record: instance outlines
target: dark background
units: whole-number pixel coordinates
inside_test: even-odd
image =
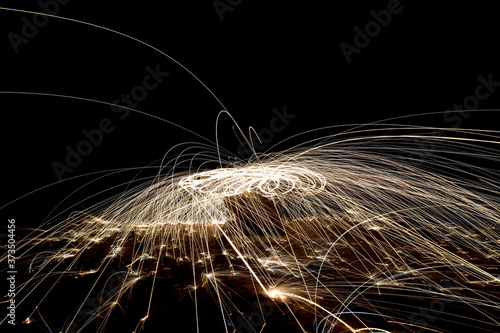
[[[458,2],[401,1],[402,9],[360,53],[352,55],[352,62],[348,64],[339,46],[342,41],[353,44],[355,25],[363,29],[372,18],[369,11],[387,9],[387,1],[345,2],[328,6],[321,2],[245,1],[225,12],[222,22],[211,1],[181,1],[128,3],[73,0],[59,8],[60,15],[108,27],[142,40],[167,53],[189,69],[213,91],[245,131],[250,125],[258,130],[269,127],[273,107],[297,115],[282,132],[276,133],[269,146],[297,133],[322,126],[369,122],[398,116],[447,110],[475,91],[478,75],[500,80],[499,64],[500,14],[490,1]],[[215,142],[215,119],[222,107],[195,79],[170,60],[141,44],[101,29],[53,18],[15,54],[6,35],[11,32],[21,35],[22,17],[34,20],[31,15],[1,10],[0,15],[1,38],[0,90],[54,93],[111,102],[142,82],[147,65],[170,72],[170,76],[136,108],[178,124]],[[117,127],[70,173],[63,174],[65,179],[98,171],[147,165],[162,157],[167,150],[177,143],[201,139],[145,115],[132,114],[121,122],[108,106],[62,98],[10,95],[2,95],[2,138],[3,152],[2,175],[12,186],[2,188],[2,201],[6,202],[30,191],[58,180],[51,164],[55,161],[64,163],[66,145],[75,148],[84,137],[81,131],[95,129],[102,118],[110,118]],[[223,145],[237,156],[238,143],[227,117],[223,117],[219,130]],[[463,121],[462,127],[495,127],[495,123],[481,115],[474,115]],[[6,6],[31,10],[41,9],[37,2],[4,2]],[[440,127],[453,126],[441,116],[424,118],[424,124]],[[494,94],[480,104],[480,108],[496,108],[499,94]]]
[[[402,9],[359,54],[352,54],[352,62],[348,64],[339,46],[342,41],[353,45],[355,25],[363,30],[372,17],[369,11],[387,9],[387,1],[233,1],[232,11],[224,11],[222,21],[211,1],[144,1],[138,2],[73,0],[60,6],[59,15],[107,27],[137,38],[165,52],[185,66],[209,87],[245,131],[250,125],[258,130],[269,127],[273,108],[284,109],[297,116],[266,147],[299,132],[324,126],[371,122],[387,118],[447,110],[474,93],[480,75],[500,82],[500,11],[494,1],[401,1]],[[2,217],[16,218],[19,227],[35,226],[47,218],[63,218],[73,209],[84,209],[91,203],[79,202],[98,189],[108,188],[136,175],[136,171],[98,180],[72,196],[52,212],[53,208],[79,187],[97,178],[95,172],[155,164],[175,144],[201,139],[173,126],[144,115],[132,114],[122,121],[106,105],[55,97],[0,94],[2,161],[0,168]],[[24,16],[31,22],[33,15],[0,10],[0,90],[60,94],[111,102],[143,81],[146,66],[157,66],[171,75],[141,103],[137,109],[173,122],[214,141],[216,116],[223,108],[195,79],[173,62],[152,49],[119,35],[90,26],[53,18],[15,54],[7,36],[11,32],[21,35]],[[64,175],[65,180],[4,207],[4,205],[30,192],[59,181],[52,167],[54,161],[64,162],[66,146],[75,147],[83,139],[82,130],[95,129],[103,118],[111,119],[115,127],[72,172]],[[477,113],[462,121],[461,127],[500,129],[493,114]],[[220,121],[221,144],[239,158],[243,157],[237,153],[238,143],[227,116]],[[403,121],[439,127],[454,126],[439,115]],[[2,6],[38,11],[40,7],[36,1],[1,1]],[[499,91],[480,104],[479,108],[496,108],[500,99]]]

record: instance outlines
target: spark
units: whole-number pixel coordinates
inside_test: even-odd
[[[169,173],[152,184],[131,190],[104,208],[74,215],[63,223],[47,229],[39,228],[41,234],[19,247],[26,257],[47,239],[59,239],[60,250],[41,252],[35,255],[32,264],[33,278],[20,288],[21,293],[53,273],[53,265],[63,265],[69,258],[68,270],[91,250],[106,248],[101,265],[109,265],[116,257],[128,267],[127,277],[111,299],[96,313],[107,318],[115,306],[140,280],[161,278],[168,267],[167,259],[179,266],[190,264],[193,280],[185,290],[197,300],[199,289],[208,289],[218,300],[224,322],[234,311],[231,300],[232,290],[243,285],[292,312],[300,328],[307,324],[299,318],[310,312],[331,330],[338,326],[351,332],[389,332],[397,321],[404,328],[405,318],[397,318],[400,305],[396,301],[377,308],[377,296],[395,299],[410,291],[424,298],[438,298],[463,304],[481,314],[500,311],[496,298],[499,282],[498,273],[500,246],[495,240],[499,239],[500,197],[479,194],[482,190],[493,194],[500,184],[493,174],[486,185],[423,169],[371,151],[363,152],[333,141],[276,154],[240,165],[177,174]],[[380,328],[365,325],[364,312],[378,313],[381,324]],[[483,151],[464,145],[460,151],[476,156]],[[104,274],[100,267],[81,271],[78,275]],[[500,322],[489,314],[483,321],[495,326]],[[152,288],[147,315],[140,320],[141,324],[151,315]],[[402,142],[386,146],[384,150],[399,150]],[[371,310],[351,315],[353,306]],[[470,167],[455,161],[452,171]],[[496,290],[490,294],[480,291],[486,287]],[[484,176],[488,170],[475,167]],[[499,157],[493,153],[487,155],[491,160]]]
[[[138,328],[155,315],[151,306],[154,287],[169,265],[186,266],[192,273],[192,281],[187,281],[183,290],[193,296],[198,316],[198,292],[203,289],[209,290],[218,303],[223,323],[229,322],[233,313],[238,313],[232,300],[240,286],[255,292],[256,298],[268,298],[281,310],[290,312],[300,327],[312,327],[316,321],[325,323],[327,332],[341,327],[351,332],[389,332],[411,326],[402,313],[411,313],[415,310],[404,297],[406,293],[422,299],[434,299],[458,303],[479,317],[471,319],[452,312],[456,306],[445,309],[459,324],[471,322],[493,330],[499,326],[499,279],[497,270],[500,265],[499,222],[500,202],[498,169],[481,166],[500,162],[498,151],[489,147],[500,144],[499,131],[456,130],[447,136],[426,136],[417,133],[435,129],[379,123],[375,126],[357,127],[342,133],[329,134],[279,153],[255,154],[248,160],[235,163],[225,158],[218,144],[197,154],[183,152],[171,160],[165,160],[155,180],[133,188],[114,199],[71,215],[64,221],[48,221],[19,244],[18,253],[29,262],[30,279],[19,286],[17,306],[23,306],[55,276],[59,279],[48,287],[25,322],[31,324],[35,312],[44,320],[39,311],[48,295],[65,275],[95,276],[95,283],[87,296],[111,278],[108,268],[118,260],[127,267],[126,276],[113,291],[111,298],[94,311],[94,317],[84,321],[84,326],[100,318],[109,319],[112,309],[124,301],[139,281],[148,279],[152,284],[146,315],[139,319]],[[412,144],[413,138],[433,143],[437,149],[422,167],[402,157],[401,151],[417,154],[422,150]],[[113,30],[80,21],[39,13],[43,15],[96,27],[137,41],[169,56],[145,43]],[[381,328],[374,328],[365,313],[377,313]],[[203,169],[207,161],[216,161],[221,166],[216,169]],[[69,98],[62,95],[29,93],[23,94]],[[205,159],[199,166],[192,165],[199,155]],[[184,163],[189,163],[187,171],[177,172]],[[86,268],[87,260],[97,267]],[[355,307],[370,311],[351,311]],[[71,97],[81,101],[89,99]]]

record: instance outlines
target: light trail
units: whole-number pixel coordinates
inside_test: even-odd
[[[330,133],[280,153],[253,156],[237,165],[221,158],[216,121],[216,139],[211,148],[195,153],[185,150],[175,158],[164,160],[154,182],[146,181],[116,198],[70,215],[63,221],[47,221],[23,240],[17,250],[29,269],[30,278],[18,287],[18,308],[31,307],[23,324],[43,323],[48,330],[70,331],[74,328],[64,326],[66,321],[81,331],[100,319],[99,331],[103,331],[115,308],[127,303],[127,298],[140,282],[152,282],[142,317],[136,319],[136,329],[141,330],[154,320],[162,321],[154,312],[154,292],[172,267],[183,267],[192,274],[192,281],[184,281],[186,294],[194,293],[196,331],[203,331],[199,324],[201,290],[213,293],[226,331],[235,326],[239,310],[232,299],[243,289],[254,290],[262,314],[262,298],[274,302],[273,306],[292,315],[302,330],[315,328],[315,322],[323,323],[326,332],[389,332],[413,326],[433,332],[445,331],[450,317],[463,326],[469,325],[492,331],[500,326],[500,222],[499,131],[465,130],[450,131],[451,135],[427,136],[417,133],[434,128],[377,123],[375,127],[361,125],[340,133]],[[73,313],[56,323],[47,321],[46,316],[55,310],[45,301],[69,277],[76,279],[94,279]],[[85,317],[80,318],[86,299],[106,286],[115,273],[108,272],[118,262],[128,269],[123,281]],[[108,28],[69,18],[0,7],[4,10],[43,15],[117,34],[152,49],[175,62],[202,84],[223,107],[221,101],[195,76],[166,53],[133,37]],[[448,316],[433,327],[424,327],[408,321],[412,315],[428,308],[438,299],[445,308],[437,315]],[[424,166],[417,167],[400,153],[419,154],[422,150],[412,145],[413,138],[435,144],[436,149]],[[6,94],[70,99],[87,103],[113,104],[74,96],[32,92],[0,92]],[[218,169],[200,170],[194,165],[195,155],[220,165]],[[189,172],[177,173],[178,167],[187,163]],[[260,332],[269,327],[263,317]],[[252,143],[235,124],[246,142]],[[225,109],[220,115],[232,117]]]

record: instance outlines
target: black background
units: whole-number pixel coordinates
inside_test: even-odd
[[[372,18],[370,11],[387,9],[387,1],[242,1],[220,17],[211,1],[72,1],[60,7],[59,15],[99,25],[125,33],[160,49],[185,66],[209,87],[244,130],[251,126],[258,130],[269,126],[273,108],[284,109],[297,116],[282,132],[276,133],[272,144],[300,132],[324,126],[369,122],[387,118],[447,110],[474,92],[480,75],[500,81],[500,12],[494,1],[401,1],[402,9],[360,53],[352,55],[352,62],[348,64],[339,46],[342,41],[353,45],[355,25],[363,29]],[[30,192],[59,181],[51,165],[55,161],[64,162],[66,145],[74,147],[83,139],[82,130],[96,128],[103,117],[112,119],[116,128],[69,174],[64,175],[65,180],[2,208],[2,218],[16,218],[19,227],[34,226],[47,217],[53,217],[52,209],[65,197],[97,176],[88,173],[155,164],[174,144],[201,139],[173,126],[144,115],[132,114],[122,121],[105,105],[63,98],[0,94],[2,161],[0,168],[2,206]],[[193,77],[170,60],[144,45],[114,33],[86,25],[53,18],[15,54],[7,36],[10,32],[21,34],[23,16],[32,21],[32,15],[0,10],[0,90],[62,94],[111,102],[143,81],[146,66],[159,66],[171,74],[137,109],[183,126],[211,140],[215,141],[215,120],[222,107]],[[220,121],[221,143],[237,157],[238,143],[227,116]],[[499,129],[494,116],[477,113],[462,122],[462,127]],[[86,208],[88,204],[78,202],[93,192],[88,188],[74,195],[55,211],[67,215],[66,207]],[[39,11],[37,1],[2,1],[2,6]],[[439,115],[412,121],[439,127],[453,126]],[[500,99],[499,91],[480,104],[479,108],[496,108]],[[109,177],[98,182],[97,188],[110,187],[118,180]],[[125,174],[124,179],[134,176],[134,172]]]
[[[281,132],[276,134],[272,144],[299,132],[323,126],[367,122],[404,115],[443,111],[474,93],[478,75],[500,79],[498,60],[499,14],[491,1],[457,2],[401,1],[402,13],[393,16],[391,22],[348,64],[339,46],[342,41],[353,44],[355,26],[362,28],[373,19],[369,11],[387,9],[387,2],[346,2],[327,6],[321,2],[300,2],[268,1],[259,3],[243,1],[232,10],[224,12],[222,22],[212,2],[170,1],[160,4],[151,0],[139,3],[72,1],[60,7],[60,15],[108,27],[142,40],[165,52],[185,66],[209,87],[245,130],[251,125],[258,130],[269,126],[273,108],[287,107],[288,112],[298,116]],[[141,44],[101,29],[53,18],[15,55],[7,37],[8,32],[21,34],[23,15],[32,20],[29,14],[1,11],[2,30],[0,80],[0,89],[4,91],[26,91],[62,94],[111,102],[143,81],[146,66],[158,65],[172,74],[139,105],[138,109],[176,123],[215,142],[215,118],[222,107],[195,79],[173,62]],[[60,98],[2,95],[2,139],[3,151],[2,177],[14,183],[12,187],[3,189],[6,201],[58,180],[51,164],[55,161],[64,162],[66,144],[74,148],[83,138],[81,131],[96,128],[102,118],[110,117],[117,128],[102,141],[66,178],[109,169],[143,166],[156,161],[174,144],[200,139],[150,117],[135,114],[120,122],[107,106]],[[237,156],[238,143],[227,117],[223,117],[219,131],[223,137],[222,144]],[[494,127],[495,123],[475,114],[460,125],[464,127]],[[453,126],[440,117],[425,119],[427,125],[440,127]],[[495,108],[499,98],[495,94],[480,104],[480,108]],[[30,10],[40,10],[35,1],[11,6]]]

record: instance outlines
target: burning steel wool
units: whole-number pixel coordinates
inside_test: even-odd
[[[127,304],[127,296],[140,281],[151,280],[150,294],[136,328],[140,330],[155,314],[151,309],[155,285],[159,285],[169,265],[181,265],[190,272],[190,294],[194,295],[209,290],[220,310],[221,321],[228,323],[226,332],[235,331],[235,284],[244,285],[258,298],[269,300],[284,313],[291,313],[304,332],[313,329],[326,332],[367,332],[422,331],[427,328],[407,318],[427,301],[439,300],[443,311],[461,325],[491,329],[498,326],[499,256],[499,197],[488,193],[497,193],[498,179],[487,178],[488,170],[476,168],[481,177],[480,183],[450,176],[452,170],[469,169],[469,165],[455,161],[449,173],[414,166],[391,157],[391,153],[404,145],[400,137],[394,135],[395,144],[385,144],[385,153],[374,153],[370,144],[376,137],[358,139],[353,147],[345,141],[334,141],[260,158],[244,165],[222,167],[217,169],[166,175],[129,191],[104,208],[96,207],[53,226],[42,228],[23,242],[21,258],[32,257],[29,267],[32,276],[20,290],[28,299],[32,292],[56,274],[61,280],[63,275],[98,275],[97,280],[110,279],[103,273],[118,260],[126,265],[127,272],[108,298],[93,312],[82,318],[77,312],[64,325],[67,330],[83,330],[97,321],[99,330],[104,330],[106,322],[113,312]],[[79,261],[105,249],[105,253],[91,269],[78,271]],[[454,143],[461,155],[485,152],[463,140]],[[50,289],[28,318],[43,318],[43,299],[50,294]],[[254,331],[266,331],[264,320]],[[431,331],[450,331],[445,326]],[[496,155],[488,154],[487,159],[498,159]]]
[[[284,319],[281,327],[296,328],[298,332],[392,332],[497,332],[500,325],[500,195],[499,154],[500,132],[481,130],[439,130],[444,135],[424,135],[434,128],[379,123],[353,127],[340,133],[332,128],[323,128],[318,138],[278,153],[260,154],[254,151],[250,158],[235,163],[233,156],[218,145],[194,145],[171,159],[164,158],[154,177],[132,181],[126,191],[88,208],[45,222],[25,236],[16,248],[18,267],[28,277],[17,286],[17,323],[53,332],[102,332],[116,329],[111,323],[123,322],[129,331],[138,332],[153,327],[169,329],[174,324],[162,322],[164,315],[178,306],[182,312],[191,312],[196,332],[211,332],[216,321],[225,332],[271,332],[274,318]],[[423,152],[411,142],[415,139],[433,142],[436,152],[419,166],[407,154]],[[94,24],[42,13],[46,16],[119,35],[149,47],[179,64],[165,53],[135,38]],[[133,111],[126,107],[78,97],[29,92],[0,92],[6,94],[47,96],[99,103]],[[252,140],[236,125],[244,141],[252,148]],[[188,310],[178,299],[190,297]],[[220,164],[217,168],[207,168],[208,162]],[[7,262],[8,256],[3,254],[0,261]],[[207,312],[210,320],[200,320]],[[10,319],[3,317],[2,326]]]

